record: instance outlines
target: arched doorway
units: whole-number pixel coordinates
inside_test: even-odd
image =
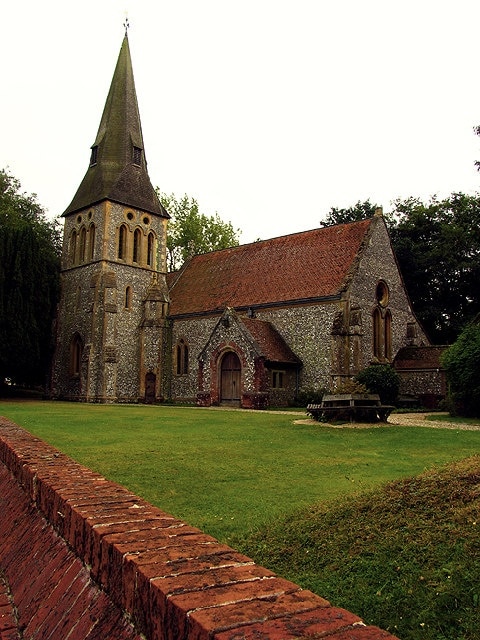
[[[241,398],[241,363],[236,353],[233,352],[229,352],[224,355],[221,365],[220,401],[223,403],[239,403]]]
[[[155,397],[156,377],[154,373],[148,372],[145,377],[145,403],[149,404],[155,402]]]

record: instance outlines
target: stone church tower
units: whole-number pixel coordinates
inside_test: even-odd
[[[65,219],[61,279],[62,292],[58,315],[56,345],[52,374],[52,397],[91,402],[153,402],[163,398],[168,374],[162,369],[168,352],[167,319],[169,301],[166,283],[166,229],[168,214],[159,201],[148,175],[128,40],[125,34],[96,138],[91,148],[89,167],[71,203],[63,214]]]

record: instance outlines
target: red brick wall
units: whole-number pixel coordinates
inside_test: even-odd
[[[140,633],[152,640],[245,640],[288,639],[327,636],[336,640],[393,640],[393,636],[375,627],[367,626],[356,616],[274,574],[228,546],[154,507],[122,487],[87,469],[7,420],[0,418],[0,639],[41,637],[56,640],[140,640]]]

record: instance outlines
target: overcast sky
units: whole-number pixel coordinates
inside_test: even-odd
[[[128,13],[130,45],[150,179],[165,192],[196,197],[204,214],[218,214],[242,231],[241,243],[315,228],[333,206],[346,207],[367,199],[389,210],[392,199],[417,196],[426,201],[433,193],[443,197],[457,190],[472,194],[479,191],[480,177],[473,163],[480,158],[480,139],[472,131],[480,121],[480,85],[478,74],[480,0],[246,0],[81,0],[17,0],[3,4],[0,46],[2,73],[0,168],[9,168],[29,194],[33,191],[51,216],[61,214],[70,202],[86,170],[124,32],[123,23]]]

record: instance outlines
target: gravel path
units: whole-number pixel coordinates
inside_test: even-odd
[[[387,424],[403,426],[416,426],[443,429],[468,430],[480,430],[480,424],[455,423],[451,422],[436,420],[426,420],[427,416],[434,415],[440,415],[437,413],[405,413],[401,414],[392,414],[388,417]],[[385,427],[385,423],[380,422],[372,423],[352,423],[347,422],[338,424],[320,423],[326,426],[336,428],[362,428]],[[294,420],[298,424],[311,424],[317,422],[311,418],[300,420]]]
[[[391,414],[388,419],[388,423],[391,424],[406,426],[418,426],[436,428],[463,430],[480,430],[480,424],[478,425],[463,423],[453,423],[445,421],[426,420],[427,416],[439,414],[425,413],[406,413],[404,414]]]

